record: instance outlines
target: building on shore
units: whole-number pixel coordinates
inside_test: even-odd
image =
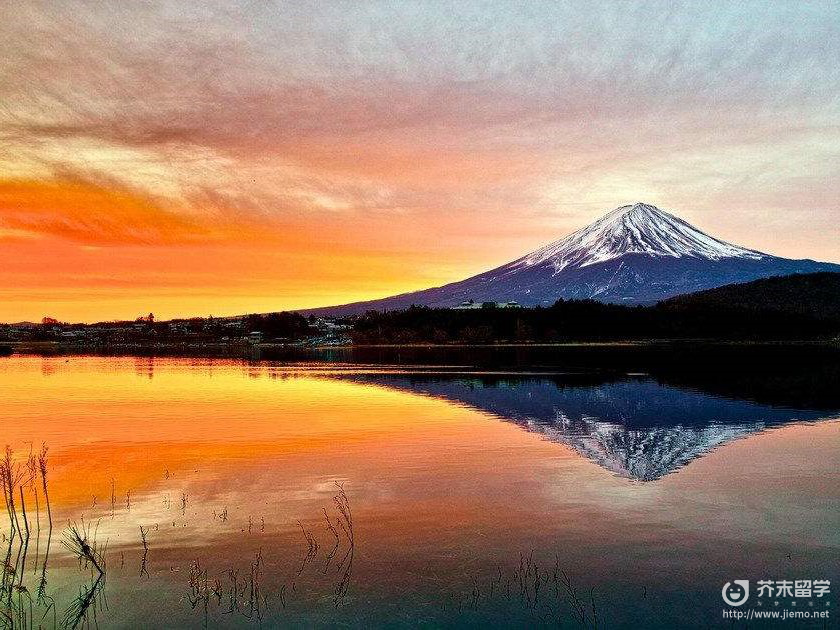
[[[490,301],[486,302],[477,302],[473,300],[467,300],[454,307],[451,307],[451,310],[472,310],[484,308],[521,308],[521,305],[517,301],[495,302]]]

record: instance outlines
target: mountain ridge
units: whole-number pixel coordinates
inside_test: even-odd
[[[724,286],[679,296],[663,301],[660,306],[677,312],[688,309],[702,307],[709,309],[721,309],[783,313],[797,315],[806,315],[813,318],[840,321],[840,273],[818,272],[810,274],[795,274],[758,279],[750,282]]]
[[[729,243],[706,234],[678,217],[648,204],[638,202],[614,209],[587,226],[511,262],[463,280],[433,288],[348,304],[299,310],[305,314],[330,315],[349,315],[371,310],[396,310],[415,305],[451,307],[465,301],[516,302],[523,306],[549,305],[560,299],[592,299],[607,303],[630,304],[649,304],[680,295],[768,277],[825,271],[840,272],[840,264],[818,262],[808,259],[786,259]]]

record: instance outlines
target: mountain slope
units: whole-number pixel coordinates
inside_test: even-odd
[[[638,304],[652,303],[675,296],[721,286],[774,276],[825,271],[840,271],[840,265],[813,261],[784,259],[722,241],[704,233],[682,220],[651,205],[637,203],[617,208],[583,229],[505,265],[462,281],[439,287],[382,299],[303,311],[307,313],[346,315],[372,310],[389,310],[405,308],[413,304],[446,307],[454,306],[465,300],[506,302],[515,301],[524,306],[549,305],[560,299],[592,299],[609,303]]]

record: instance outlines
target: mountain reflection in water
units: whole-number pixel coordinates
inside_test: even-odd
[[[840,416],[839,362],[805,347],[799,364],[776,357],[700,360],[697,352],[605,357],[529,355],[502,350],[494,362],[462,356],[413,363],[384,354],[381,361],[248,361],[211,358],[14,356],[0,360],[0,389],[6,394],[0,417],[16,474],[37,460],[35,476],[15,474],[21,528],[0,528],[0,628],[11,627],[418,627],[573,627],[564,578],[598,610],[599,627],[704,628],[720,615],[720,587],[729,579],[801,576],[835,580],[839,546],[837,522],[840,423],[814,421]],[[104,550],[102,579],[66,541],[74,526],[84,533],[88,547]],[[723,442],[751,434],[673,474],[668,474]],[[794,422],[798,423],[757,436],[753,432]]]
[[[430,396],[484,411],[569,447],[616,475],[641,481],[653,481],[671,473],[727,442],[774,427],[796,422],[809,422],[836,417],[840,412],[840,401],[826,400],[824,392],[819,401],[813,401],[814,408],[772,404],[719,396],[688,388],[666,385],[646,377],[628,378],[607,382],[576,378],[471,377],[461,378],[428,375],[354,374],[352,380]]]

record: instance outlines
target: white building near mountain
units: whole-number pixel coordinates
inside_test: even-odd
[[[451,310],[474,310],[484,308],[521,308],[521,305],[517,301],[497,302],[477,302],[473,300],[466,300],[455,306],[451,307]]]

